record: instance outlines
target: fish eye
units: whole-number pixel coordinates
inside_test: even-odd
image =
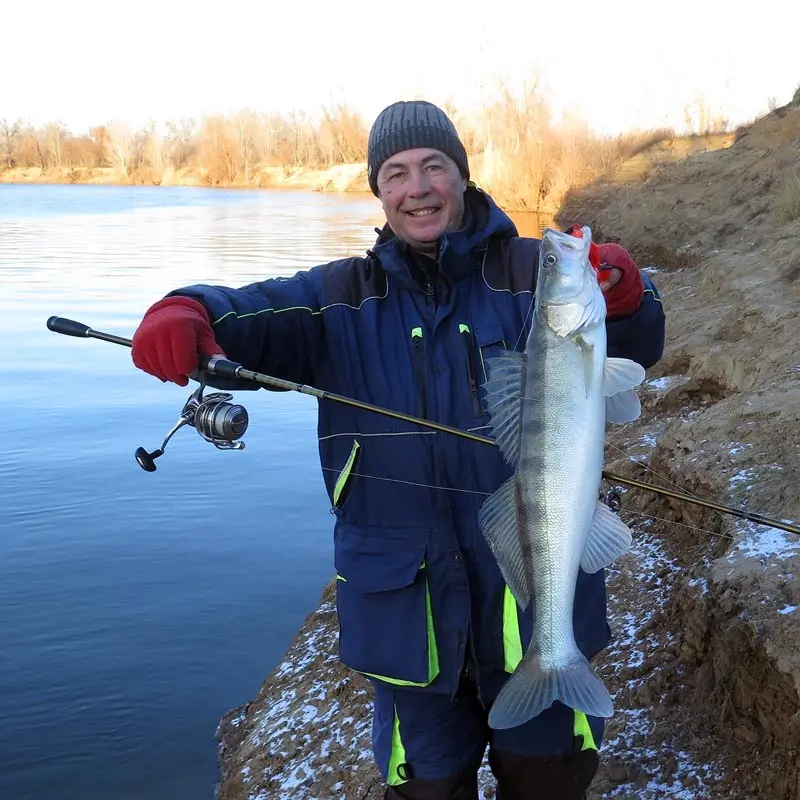
[[[555,265],[557,259],[556,259],[555,255],[551,254],[549,254],[545,257],[544,262],[545,266],[551,266]]]

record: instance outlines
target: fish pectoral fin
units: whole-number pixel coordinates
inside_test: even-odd
[[[478,521],[484,536],[497,562],[501,572],[520,609],[525,610],[529,605],[532,594],[520,538],[515,499],[515,484],[516,476],[512,476],[484,502],[478,516]]]
[[[641,402],[633,388],[642,383],[645,377],[645,369],[639,364],[629,359],[615,358],[607,358],[604,365],[603,380],[603,391],[606,396],[606,420],[613,423],[622,424],[636,420],[641,415]]]
[[[512,466],[516,466],[519,458],[523,401],[525,390],[527,358],[525,354],[514,351],[504,351],[500,354],[486,359],[487,380],[483,387],[485,392],[492,433],[504,458]]]
[[[579,652],[574,660],[562,667],[552,670],[543,669],[537,654],[529,650],[503,687],[491,707],[488,719],[489,726],[494,729],[504,729],[517,727],[537,716],[557,701],[573,709],[592,716],[610,718],[614,713],[613,701],[606,687],[594,671],[586,658]]]
[[[606,421],[617,424],[623,424],[635,421],[641,414],[641,402],[639,397],[634,390],[631,389],[606,397],[605,410],[606,408]]]
[[[628,526],[604,503],[598,501],[581,560],[581,568],[588,573],[594,573],[614,562],[617,558],[627,552],[632,542],[632,533]]]
[[[578,336],[576,341],[580,348],[582,365],[584,377],[585,397],[588,398],[592,387],[593,377],[595,373],[594,360],[594,347],[592,343],[582,336]]]
[[[643,382],[646,374],[644,368],[633,360],[621,358],[605,358],[603,374],[603,391],[606,396],[611,396],[620,392],[634,388]]]

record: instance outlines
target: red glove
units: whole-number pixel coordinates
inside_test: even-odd
[[[628,315],[636,311],[641,303],[644,292],[644,286],[639,269],[626,249],[617,244],[611,243],[598,245],[602,267],[616,267],[622,272],[621,279],[604,293],[608,317]]]
[[[191,298],[174,296],[166,298],[156,303],[148,309],[132,338],[132,360],[136,367],[158,378],[163,382],[171,381],[181,386],[187,385],[189,375],[199,368],[199,353],[208,356],[225,355],[215,339],[207,311],[201,303]]]
[[[598,246],[594,242],[590,242],[589,259],[591,264],[597,272],[598,281],[601,282],[608,279],[612,270],[605,268],[602,264]],[[577,238],[583,238],[583,233],[582,226],[576,222],[567,232],[571,235]]]

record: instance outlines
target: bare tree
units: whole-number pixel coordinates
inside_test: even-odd
[[[167,143],[168,155],[173,167],[177,170],[187,167],[197,151],[197,126],[194,120],[189,118],[183,118],[178,123],[170,122],[166,123],[167,131]]]
[[[19,136],[19,123],[9,123],[5,118],[0,121],[0,157],[2,160],[4,168],[11,170],[15,165],[15,159]]]
[[[128,177],[132,162],[132,157],[134,153],[134,139],[127,125],[120,123],[113,123],[105,127],[103,136],[104,158],[110,166],[120,171],[124,176]]]
[[[155,123],[151,123],[149,127],[142,131],[137,137],[137,162],[142,173],[141,177],[154,184],[159,185],[163,182],[165,172],[167,168],[167,157],[165,140],[160,136]]]

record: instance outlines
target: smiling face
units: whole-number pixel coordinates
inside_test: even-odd
[[[461,175],[458,167],[452,159],[440,151],[429,148],[417,148],[396,153],[381,165],[377,178],[379,196],[389,225],[395,235],[407,242],[414,249],[428,253],[435,252],[437,238],[446,232],[456,230],[460,227],[464,213],[464,194],[467,182]]]

